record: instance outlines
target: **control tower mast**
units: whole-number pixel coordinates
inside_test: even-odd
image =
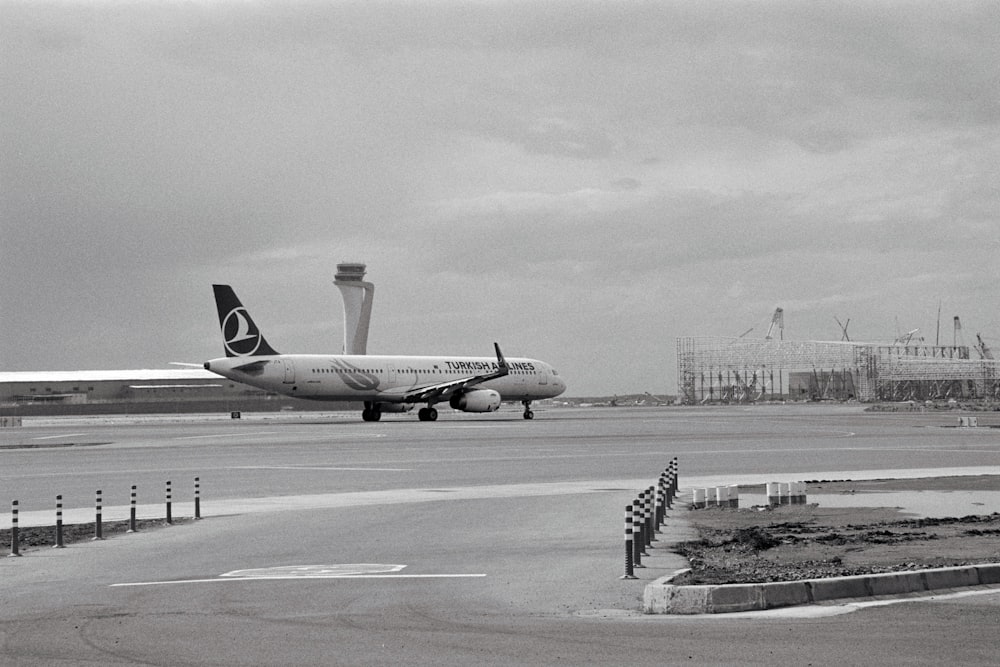
[[[363,355],[367,353],[367,342],[374,290],[374,284],[363,281],[366,271],[366,265],[362,263],[340,263],[337,267],[334,284],[342,292],[344,313],[344,354]]]

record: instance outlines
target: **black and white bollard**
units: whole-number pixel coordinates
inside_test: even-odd
[[[665,517],[666,493],[666,479],[664,475],[661,475],[657,483],[657,501],[656,528],[658,531],[664,522]]]
[[[632,505],[627,505],[625,511],[625,574],[620,578],[625,579],[637,579],[634,574],[633,551],[632,516]]]
[[[137,531],[136,511],[137,511],[137,485],[131,485],[130,502],[130,513],[129,526],[127,530],[128,533],[133,533]]]
[[[18,520],[19,500],[12,500],[11,519],[11,551],[8,557],[18,557],[22,555],[19,552],[19,529]]]
[[[54,548],[64,548],[63,519],[63,512],[62,495],[56,495],[56,538]]]
[[[97,489],[96,494],[95,530],[95,535],[93,540],[103,540],[102,523],[102,491]]]
[[[666,496],[666,509],[672,509],[672,502],[675,495],[673,485],[673,476],[669,469],[665,472]]]
[[[641,532],[640,548],[643,556],[648,556],[647,549],[650,543],[650,536],[648,533],[646,517],[647,505],[646,491],[644,489],[639,495],[639,509],[638,516]]]
[[[648,546],[652,547],[652,542],[658,541],[655,536],[654,519],[656,500],[655,486],[649,486],[646,492],[647,504],[646,523],[648,534]]]
[[[166,520],[167,524],[172,524],[172,503],[171,482],[167,480],[166,485]]]
[[[640,514],[640,510],[641,504],[638,498],[633,501],[631,518],[632,522],[633,550],[633,559],[634,567],[639,568],[643,568],[642,562],[641,558],[643,554],[643,541],[644,539]]]
[[[200,505],[200,478],[196,477],[194,480],[194,519],[197,520],[201,518]]]

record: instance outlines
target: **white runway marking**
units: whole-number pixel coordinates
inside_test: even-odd
[[[71,433],[67,434],[63,434],[35,437],[31,439],[35,440],[43,440],[63,438],[76,437],[86,435],[83,433]]]
[[[332,579],[389,579],[483,578],[487,574],[397,574],[407,566],[395,564],[330,564],[326,565],[282,566],[244,570],[238,570],[225,573],[216,578],[139,582],[111,584],[111,587],[128,587],[231,582]]]
[[[363,563],[361,564],[336,564],[314,565],[282,566],[231,571],[219,576],[225,577],[260,578],[314,576],[337,576],[399,572],[407,565],[395,564],[379,564]]]
[[[220,438],[239,437],[255,437],[263,435],[276,435],[281,432],[239,432],[241,433],[221,434],[186,436],[174,437],[173,440],[183,440],[206,439]]]
[[[328,467],[310,466],[235,466],[228,469],[239,470],[307,470],[346,471],[413,471],[413,468],[382,468],[360,467],[338,467],[332,466]]]

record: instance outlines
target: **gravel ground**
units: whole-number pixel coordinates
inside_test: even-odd
[[[694,584],[751,583],[855,575],[982,563],[1000,562],[1000,514],[944,518],[909,518],[894,508],[875,507],[825,508],[811,504],[770,508],[693,510],[688,517],[699,531],[700,540],[678,544],[673,550],[689,559],[693,571],[675,583]],[[899,490],[950,490],[999,488],[1000,476],[986,476],[967,478],[936,478],[932,480],[883,480],[868,482],[825,482],[810,484],[811,493],[821,487],[824,493]],[[757,488],[747,488],[748,492],[760,493]]]

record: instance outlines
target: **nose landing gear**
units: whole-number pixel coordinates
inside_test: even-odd
[[[530,405],[531,401],[529,400],[525,400],[521,402],[523,403],[525,409],[523,415],[524,420],[529,420],[533,419],[534,415],[533,411],[530,409]]]

